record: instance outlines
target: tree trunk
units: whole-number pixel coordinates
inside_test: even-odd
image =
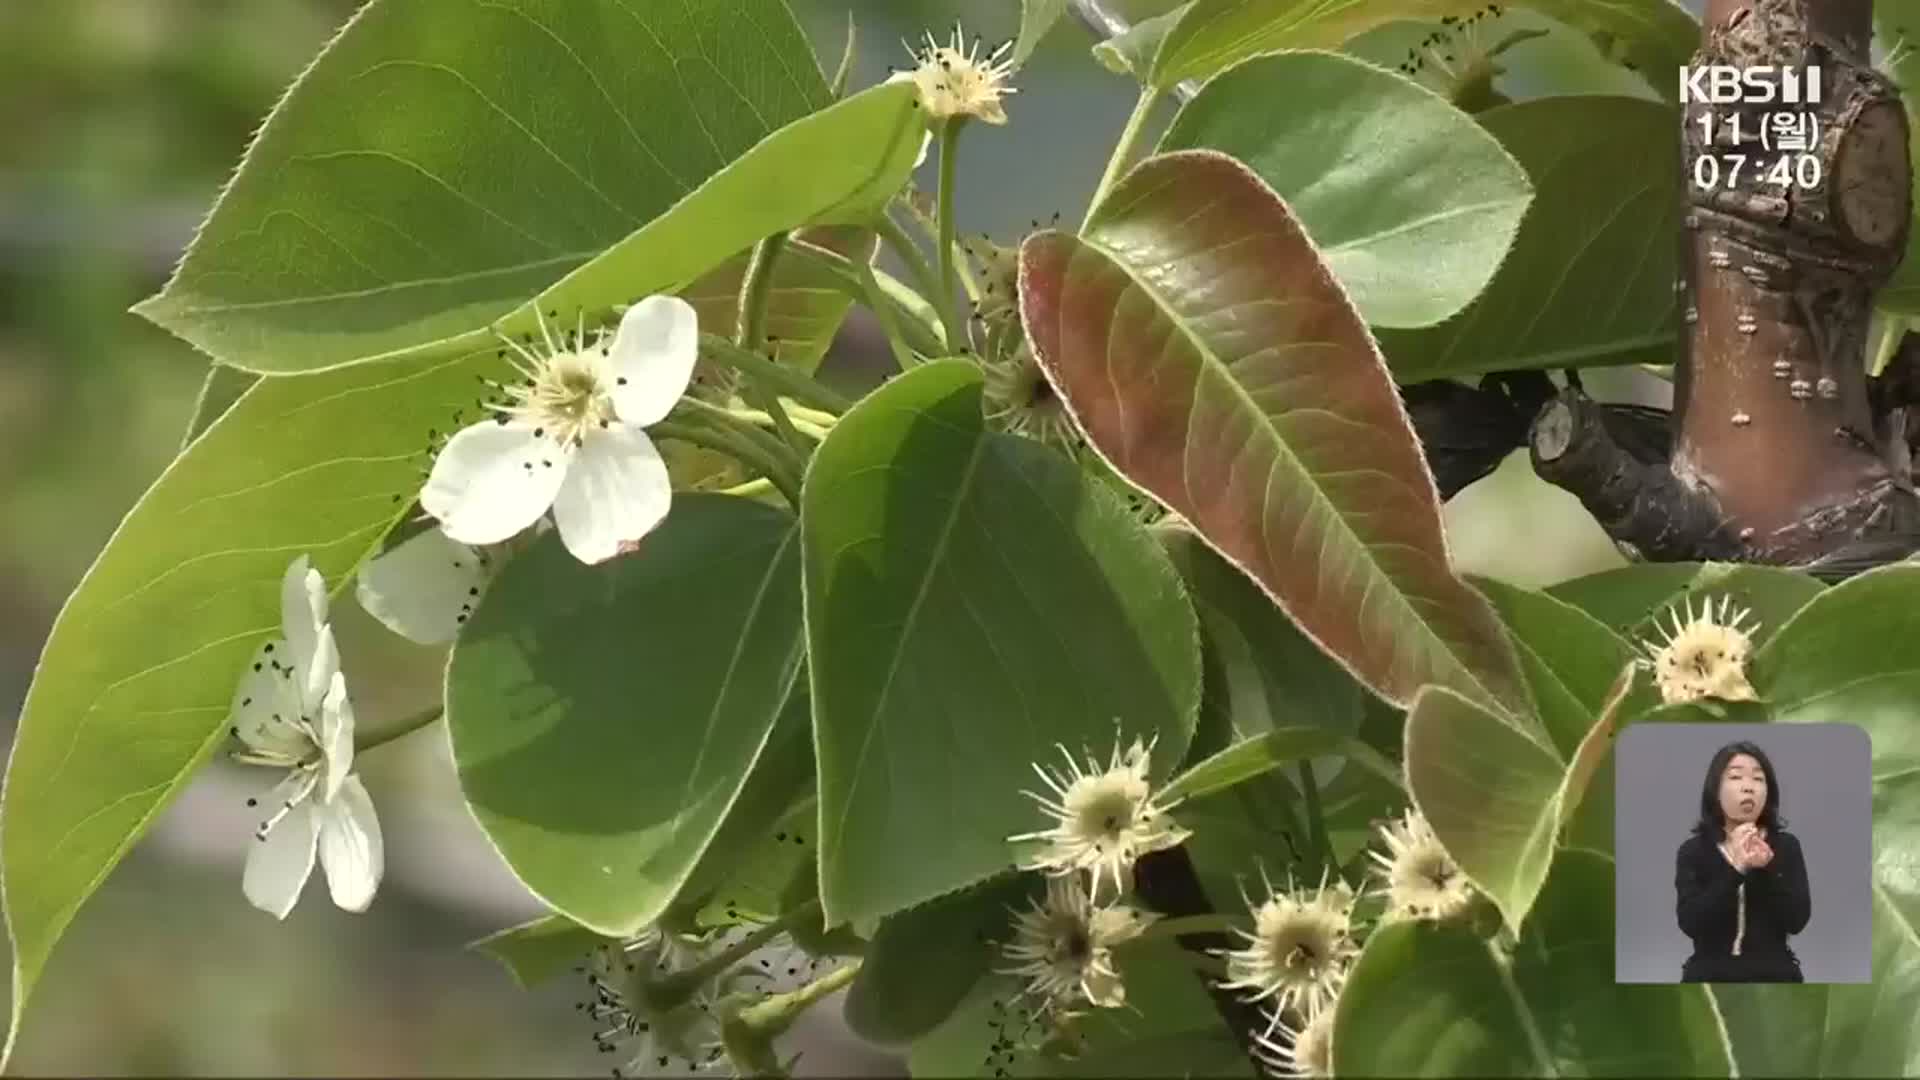
[[[1728,559],[1804,567],[1829,577],[1844,576],[1920,550],[1920,501],[1914,493],[1902,396],[1892,384],[1870,391],[1863,355],[1874,293],[1891,277],[1904,251],[1912,209],[1907,121],[1896,86],[1870,68],[1871,0],[1710,0],[1695,64],[1790,72],[1803,89],[1819,83],[1819,100],[1787,104],[1743,87],[1745,101],[1684,104],[1680,144],[1687,208],[1682,238],[1683,350],[1676,363],[1673,453],[1669,461],[1629,479],[1637,463],[1565,394],[1542,411],[1532,431],[1533,459],[1542,476],[1574,492],[1629,553],[1657,559]],[[1814,123],[1804,150],[1781,146],[1770,117],[1809,113]],[[1780,161],[1790,181],[1770,175]]]
[[[1904,250],[1911,210],[1907,124],[1896,87],[1870,68],[1871,0],[1710,0],[1698,64],[1773,65],[1818,75],[1822,94],[1817,105],[1690,103],[1683,110],[1683,154],[1688,200],[1682,262],[1690,295],[1684,352],[1676,371],[1676,444],[1671,471],[1684,485],[1712,496],[1749,559],[1801,564],[1915,513],[1909,475],[1895,475],[1868,400],[1863,354],[1873,294],[1890,277]],[[1773,184],[1754,165],[1787,160],[1789,173],[1802,161],[1762,145],[1769,115],[1803,110],[1814,115],[1817,133],[1806,151],[1821,166],[1813,184]],[[1749,159],[1738,184],[1696,184],[1696,165],[1702,154],[1719,156],[1723,176],[1737,154]],[[1702,142],[1703,125],[1712,129],[1713,144]]]

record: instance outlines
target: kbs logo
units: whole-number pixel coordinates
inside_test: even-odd
[[[1724,65],[1679,68],[1679,95],[1682,104],[1697,102],[1717,104],[1819,104],[1821,97],[1821,69],[1817,66],[1802,68],[1760,65],[1744,67]]]

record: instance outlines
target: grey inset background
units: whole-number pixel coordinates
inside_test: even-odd
[[[1871,979],[1871,740],[1863,729],[1847,724],[1646,724],[1628,726],[1615,744],[1616,978],[1618,982],[1677,983],[1693,943],[1677,926],[1674,879],[1677,849],[1698,819],[1701,787],[1714,751],[1730,741],[1751,740],[1771,757],[1781,796],[1779,811],[1787,830],[1800,840],[1807,866],[1811,914],[1805,931],[1788,939],[1808,983],[1863,983]]]

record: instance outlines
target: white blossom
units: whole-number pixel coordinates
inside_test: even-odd
[[[393,632],[421,644],[434,645],[452,641],[475,610],[489,582],[496,558],[489,550],[457,542],[436,527],[423,531],[368,562],[359,572],[355,594],[362,608]]]
[[[812,958],[783,934],[760,946],[688,993],[662,993],[663,986],[711,958],[736,947],[757,928],[745,925],[694,936],[676,934],[651,926],[633,939],[604,946],[590,954],[585,970],[590,996],[578,1006],[596,1025],[593,1043],[602,1054],[616,1055],[615,1077],[731,1075],[737,1072],[722,1043],[721,1016],[727,999],[763,997],[795,990],[839,966],[843,960]]]
[[[373,805],[359,778],[353,775],[354,719],[332,630],[327,624],[327,596],[324,580],[303,555],[289,566],[282,583],[282,636],[261,646],[240,682],[229,714],[230,732],[243,746],[232,755],[240,762],[285,770],[286,775],[268,796],[273,809],[259,827],[246,861],[242,887],[251,904],[282,919],[291,911],[318,858],[337,906],[350,911],[364,911],[372,901],[384,869],[383,841]]]
[[[1156,802],[1147,776],[1152,742],[1138,739],[1123,753],[1116,743],[1109,765],[1103,769],[1089,753],[1085,771],[1064,745],[1057,746],[1066,762],[1066,770],[1033,767],[1052,795],[1027,792],[1054,821],[1048,829],[1009,837],[1011,842],[1040,841],[1044,844],[1022,866],[1056,875],[1087,871],[1092,874],[1091,899],[1099,899],[1102,880],[1111,880],[1116,893],[1125,893],[1131,865],[1142,855],[1179,845],[1191,834],[1171,821],[1171,805]]]
[[[1357,950],[1351,936],[1350,913],[1354,897],[1352,889],[1342,880],[1329,889],[1325,871],[1316,890],[1275,890],[1262,871],[1267,898],[1253,910],[1254,931],[1234,930],[1247,941],[1246,947],[1226,952],[1228,978],[1223,987],[1249,991],[1249,1000],[1274,1000],[1276,1023],[1280,1010],[1293,1008],[1312,1016],[1333,999]]]
[[[550,510],[567,550],[586,564],[606,561],[653,529],[668,513],[672,493],[666,465],[644,429],[664,419],[685,392],[692,378],[698,347],[697,315],[690,305],[676,297],[650,296],[628,308],[614,334],[581,332],[557,342],[543,318],[539,324],[544,348],[507,340],[523,381],[504,388],[509,402],[495,406],[497,415],[456,432],[440,452],[419,498],[424,509],[436,518],[449,538],[472,547],[502,542],[530,527]]]
[[[1387,900],[1386,919],[1411,918],[1447,919],[1465,909],[1474,894],[1472,885],[1441,844],[1428,821],[1417,810],[1409,809],[1400,817],[1379,828],[1388,852],[1371,851],[1368,856],[1375,862],[1382,882],[1377,892]]]
[[[997,126],[1007,121],[1002,98],[1017,91],[1006,83],[1014,68],[1008,57],[1014,42],[1005,42],[983,57],[978,37],[969,44],[960,26],[956,24],[949,44],[942,45],[931,32],[925,33],[921,47],[907,46],[916,66],[893,74],[888,82],[910,81],[917,87],[922,105],[930,119],[942,121],[959,116],[972,117]]]
[[[1662,640],[1642,642],[1664,703],[1692,702],[1706,697],[1739,702],[1758,699],[1746,676],[1745,665],[1752,649],[1751,633],[1759,627],[1744,625],[1751,611],[1733,608],[1731,597],[1722,597],[1717,613],[1711,597],[1704,599],[1702,608],[1696,615],[1688,597],[1678,611],[1668,608],[1672,630],[1656,621],[1654,626],[1661,631]]]
[[[1332,1041],[1334,1009],[1330,1004],[1313,1014],[1310,1020],[1298,1027],[1279,1017],[1277,1009],[1266,1033],[1254,1033],[1255,1056],[1259,1063],[1273,1075],[1285,1077],[1332,1077]]]
[[[1117,1007],[1125,1003],[1125,987],[1110,954],[1113,947],[1138,936],[1157,916],[1118,904],[1096,906],[1076,875],[1048,879],[1045,895],[1024,912],[1016,913],[1013,938],[1003,948],[1004,955],[1016,964],[1002,972],[1026,979],[1028,993],[1055,1009],[1068,1010],[1082,1000],[1099,1007]]]

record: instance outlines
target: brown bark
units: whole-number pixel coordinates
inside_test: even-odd
[[[1636,461],[1567,395],[1541,412],[1532,430],[1533,458],[1542,476],[1577,494],[1619,543],[1650,559],[1736,559],[1808,568],[1829,577],[1852,573],[1920,550],[1920,500],[1915,497],[1902,396],[1893,385],[1869,387],[1863,354],[1874,293],[1892,274],[1904,252],[1912,203],[1907,121],[1896,86],[1869,67],[1872,0],[1710,0],[1694,65],[1767,66],[1821,74],[1818,104],[1692,102],[1684,105],[1680,132],[1687,207],[1682,238],[1683,350],[1676,363],[1673,452],[1663,468],[1636,470]],[[1763,174],[1785,152],[1760,137],[1769,115],[1778,111],[1814,113],[1818,130],[1807,152],[1820,166],[1809,184],[1778,185]],[[1703,156],[1718,157],[1723,177],[1732,171],[1729,155],[1745,155],[1747,166],[1738,181],[1699,186],[1695,169]]]
[[[1701,153],[1742,153],[1765,160],[1759,133],[1776,104],[1688,105],[1682,122],[1690,206],[1683,245],[1695,312],[1676,380],[1678,439],[1672,471],[1686,483],[1710,491],[1754,557],[1795,563],[1827,552],[1903,492],[1875,446],[1862,356],[1873,294],[1899,264],[1910,210],[1910,186],[1904,173],[1906,124],[1895,87],[1868,67],[1871,0],[1714,0],[1708,6],[1700,63],[1788,65],[1821,71],[1823,96],[1816,110],[1821,181],[1807,188],[1768,185],[1752,169],[1737,187],[1704,190],[1691,182],[1694,159]],[[1881,172],[1898,206],[1857,205],[1839,186],[1867,172]],[[1868,161],[1858,155],[1885,152],[1861,143],[1861,117],[1898,138],[1899,161]],[[1699,118],[1709,114],[1717,133],[1711,148],[1700,141]],[[1738,144],[1729,136],[1736,117],[1745,129]]]

